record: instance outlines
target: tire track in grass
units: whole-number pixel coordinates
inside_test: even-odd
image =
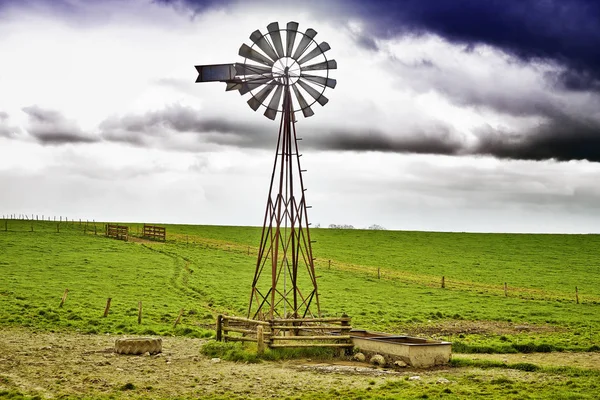
[[[336,270],[367,275],[371,277],[380,275],[380,279],[395,281],[435,288],[441,288],[441,277],[436,275],[418,274],[406,271],[359,264],[340,262],[331,258],[331,264],[324,260],[315,260],[315,266],[322,270],[329,268]],[[220,240],[203,238],[195,235],[174,234],[175,241],[195,245],[202,245],[216,250],[231,251],[253,255],[257,254],[258,248],[239,243]],[[535,288],[528,288],[516,286],[508,286],[508,297],[524,299],[550,301],[574,301],[574,293],[551,291]],[[497,285],[479,282],[456,279],[446,275],[445,290],[456,290],[489,294],[501,297],[505,296],[503,285]],[[581,302],[591,302],[600,303],[600,296],[580,295]]]
[[[152,247],[144,242],[139,244],[150,251],[160,253],[169,257],[173,260],[173,273],[169,281],[171,286],[186,296],[191,297],[197,300],[206,300],[203,292],[188,285],[189,268],[183,266],[190,261],[183,257],[169,251]]]

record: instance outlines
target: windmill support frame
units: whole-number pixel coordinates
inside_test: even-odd
[[[276,150],[271,176],[269,193],[265,210],[261,238],[248,308],[248,318],[268,319],[289,317],[296,318],[320,316],[320,306],[310,234],[304,183],[300,159],[289,80],[285,79],[284,98]],[[303,295],[298,284],[298,273],[303,267],[307,270],[309,279],[307,296]],[[267,290],[260,291],[259,286],[265,287],[266,279],[262,278],[265,267],[270,267],[270,283]],[[283,285],[283,292],[279,289]]]

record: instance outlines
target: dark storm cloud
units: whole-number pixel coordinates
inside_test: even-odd
[[[321,133],[307,138],[302,144],[313,149],[335,151],[351,151],[362,152],[369,151],[391,153],[440,154],[445,155],[457,155],[463,150],[461,142],[451,134],[448,128],[442,126],[437,126],[430,134],[417,129],[399,136],[375,130],[335,130]]]
[[[357,38],[365,47],[376,48],[374,38],[387,38],[398,35],[434,33],[453,43],[461,43],[472,49],[479,44],[489,45],[515,56],[523,61],[543,60],[565,66],[568,71],[557,76],[559,86],[569,90],[600,90],[600,2],[596,0],[493,0],[485,1],[463,0],[387,0],[319,1],[305,0],[302,4],[316,11],[315,15],[340,20],[341,24],[349,17],[359,18],[367,24],[366,32]],[[200,0],[156,0],[160,3],[178,5],[187,4],[198,13],[211,8],[226,8],[236,3],[244,6],[245,1]],[[282,6],[295,4],[283,1]]]
[[[325,132],[306,139],[302,144],[314,149],[334,151],[367,151],[420,154],[490,156],[501,159],[526,160],[540,161],[545,160],[567,161],[574,160],[587,160],[591,162],[600,162],[600,122],[593,120],[577,119],[565,115],[551,119],[531,130],[524,132],[508,132],[495,130],[490,127],[479,129],[475,144],[470,144],[456,135],[447,127],[439,125],[428,130],[416,129],[410,132],[380,132],[368,130],[340,131]]]
[[[469,143],[457,132],[442,123],[408,129],[383,131],[366,128],[341,129],[334,127],[313,129],[305,134],[301,146],[313,150],[367,152],[491,156],[503,159],[538,160],[587,160],[600,163],[600,122],[589,119],[579,119],[563,114],[549,119],[535,128],[524,132],[508,132],[495,130],[489,127],[479,129],[476,143]],[[252,148],[271,149],[274,144],[273,126],[254,125],[241,121],[233,121],[227,118],[204,118],[201,112],[188,107],[173,105],[162,110],[107,119],[101,124],[102,138],[107,141],[122,142],[142,147],[152,147],[156,143],[179,150],[194,151],[211,144],[241,148]],[[192,134],[194,138],[193,144],[177,139],[180,134]]]
[[[132,114],[119,117],[112,117],[105,120],[100,125],[103,138],[108,141],[124,142],[138,146],[149,146],[153,141],[158,140],[168,145],[168,141],[177,142],[177,134],[195,134],[198,146],[204,143],[220,145],[226,145],[244,148],[263,148],[272,142],[272,135],[264,134],[271,131],[258,124],[250,124],[242,121],[225,118],[204,118],[201,112],[188,107],[173,105],[161,110],[148,112],[143,114]]]
[[[67,119],[60,113],[56,111],[42,108],[36,105],[22,108],[22,111],[28,115],[28,123],[27,132],[41,144],[50,145],[58,145],[72,143],[87,143],[98,142],[98,138],[85,133],[79,128],[75,122]]]
[[[107,141],[122,142],[143,147],[151,147],[156,139],[163,144],[178,143],[177,134],[189,133],[194,134],[197,140],[195,145],[208,144],[232,146],[242,148],[253,148],[272,149],[276,141],[273,124],[262,125],[232,120],[228,118],[204,118],[201,112],[181,105],[172,105],[162,110],[110,118],[101,123],[102,138]],[[448,127],[439,124],[429,130],[417,129],[407,132],[403,132],[401,137],[374,130],[364,130],[357,129],[349,130],[316,128],[306,135],[302,145],[313,149],[329,151],[366,151],[449,155],[459,154],[462,149],[460,141],[456,139]],[[177,146],[181,150],[194,150],[198,148],[185,148],[187,143]]]
[[[586,160],[594,162],[600,162],[600,121],[580,118],[575,119],[569,116],[564,115],[555,117],[539,126],[526,134],[518,134],[494,131],[490,129],[481,131],[479,136],[480,142],[473,151],[475,154],[490,155],[498,158],[511,159],[538,160],[555,159],[559,161],[580,160]]]
[[[570,71],[559,79],[566,89],[596,88],[600,80],[600,2],[593,0],[519,0],[485,1],[459,0],[452,1],[422,0],[376,0],[368,2],[355,2],[352,10],[367,19],[371,32],[379,36],[386,37],[398,34],[432,32],[451,42],[469,45],[486,44],[502,50],[524,61],[536,59],[552,61],[565,66]]]

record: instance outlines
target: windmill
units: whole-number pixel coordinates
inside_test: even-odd
[[[317,32],[311,28],[301,33],[296,22],[289,22],[283,30],[276,21],[267,26],[267,34],[257,30],[250,35],[251,45],[242,44],[238,54],[244,59],[241,63],[195,66],[198,73],[197,82],[225,82],[227,91],[237,90],[242,95],[250,94],[247,104],[255,111],[264,108],[264,115],[271,120],[280,119],[278,137],[255,272],[248,307],[248,318],[259,319],[282,317],[300,318],[320,316],[319,296],[310,235],[306,199],[298,146],[299,138],[296,133],[296,117],[300,112],[305,117],[313,116],[315,102],[324,107],[328,100],[324,93],[327,88],[335,88],[336,80],[329,77],[330,70],[338,68],[335,60],[328,60],[325,54],[331,47],[325,42],[318,43],[315,39]]]

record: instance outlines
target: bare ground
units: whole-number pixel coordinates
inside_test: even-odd
[[[198,352],[204,340],[178,337],[163,337],[163,353],[157,355],[135,356],[118,355],[112,351],[116,335],[86,335],[74,333],[36,333],[23,328],[0,328],[0,390],[16,390],[23,393],[40,395],[45,398],[55,398],[67,395],[78,397],[89,396],[93,397],[113,395],[127,397],[134,395],[152,398],[219,396],[247,398],[252,397],[258,398],[296,396],[300,394],[317,393],[336,388],[367,388],[372,380],[381,381],[393,374],[401,377],[402,373],[372,368],[368,364],[348,363],[336,366],[312,363],[308,360],[289,362],[266,362],[258,364],[250,364],[227,362],[214,362]]]
[[[204,340],[178,337],[163,337],[163,353],[158,355],[128,356],[116,354],[112,351],[116,335],[86,335],[70,332],[66,333],[34,332],[25,328],[4,328],[0,329],[0,390],[13,390],[45,398],[76,397],[169,398],[178,397],[281,398],[322,393],[341,388],[346,389],[376,387],[388,381],[418,374],[426,381],[462,373],[449,367],[425,371],[408,368],[399,370],[375,368],[367,364],[343,360],[327,363],[304,360],[250,364],[227,362],[214,362],[198,352]],[[530,362],[541,365],[567,365],[600,370],[600,353],[550,353],[546,354],[474,355],[460,355],[461,358],[490,359],[506,362]]]

